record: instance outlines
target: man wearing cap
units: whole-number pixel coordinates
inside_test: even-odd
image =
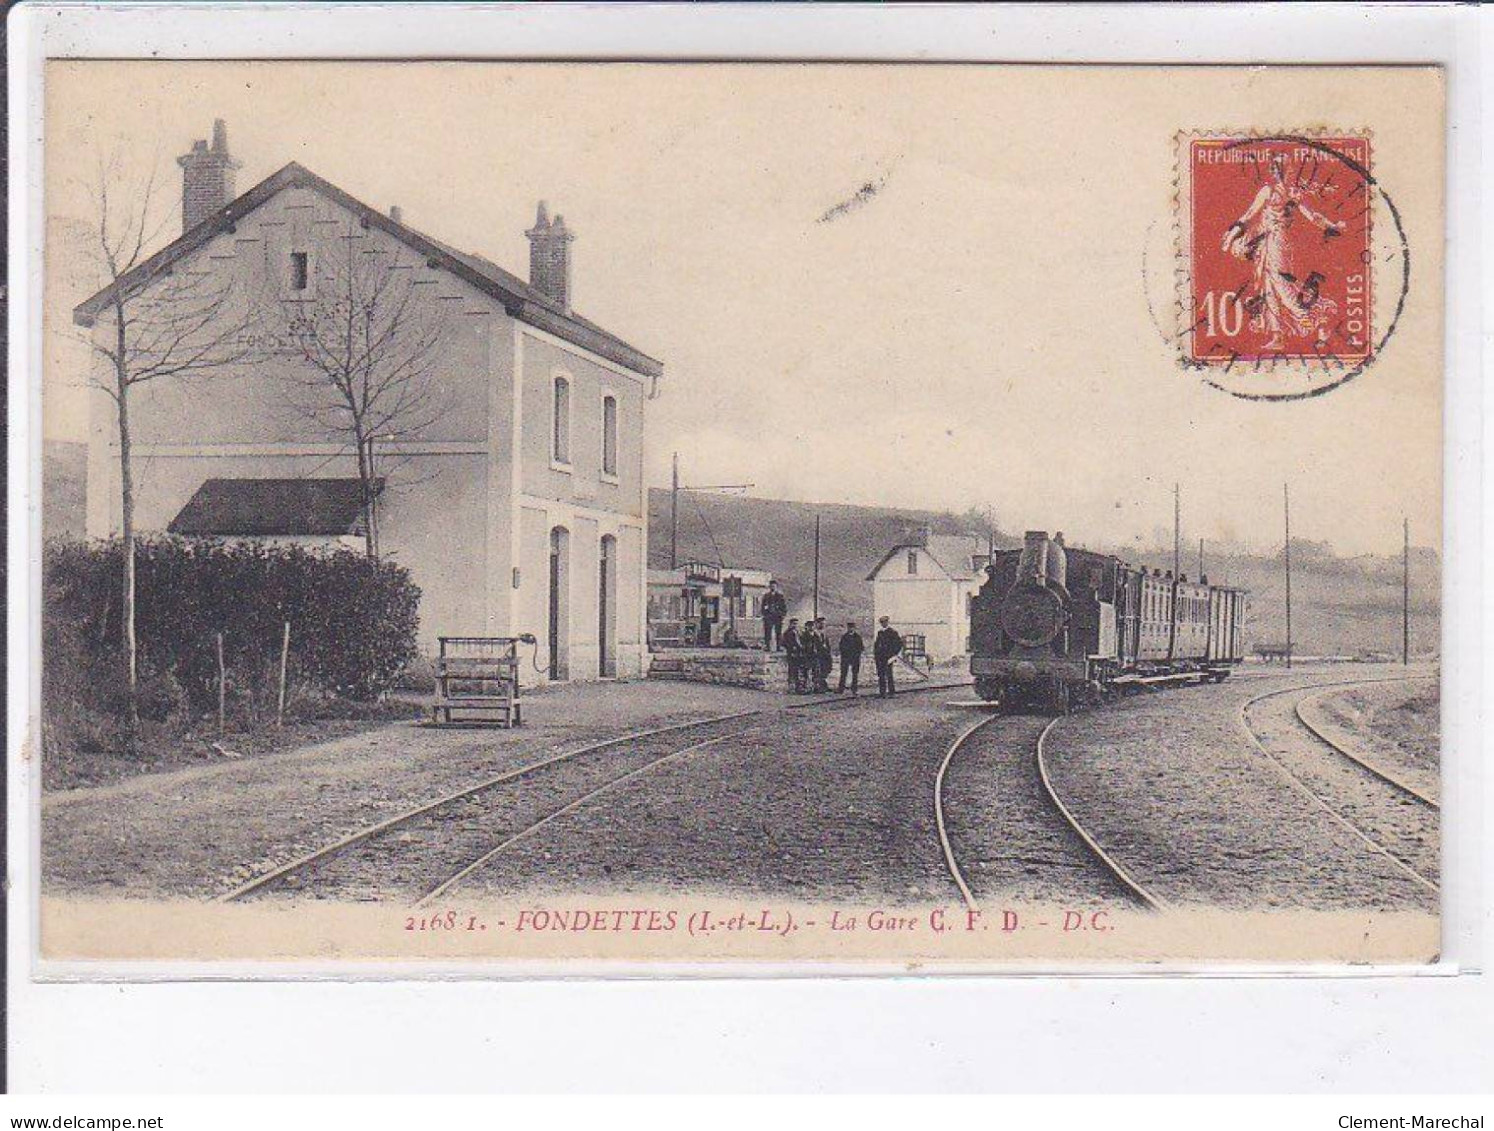
[[[788,622],[788,626],[782,636],[782,645],[786,654],[791,692],[803,692],[804,662],[804,648],[798,629],[798,618],[791,618]]]
[[[782,650],[782,628],[787,609],[786,597],[779,591],[777,581],[770,581],[768,593],[763,596],[761,603],[765,651]]]
[[[852,696],[858,695],[859,669],[864,647],[864,642],[854,622],[848,622],[845,633],[840,637],[838,645],[840,664],[839,692],[843,694],[846,690],[848,674]]]
[[[874,640],[874,660],[878,676],[879,690],[878,697],[892,697],[895,693],[895,683],[892,668],[893,659],[903,650],[904,643],[900,634],[890,626],[890,617],[884,616],[879,619],[880,628]]]

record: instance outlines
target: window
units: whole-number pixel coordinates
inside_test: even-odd
[[[918,553],[915,549],[907,551],[907,571],[908,575],[913,576],[918,574]]]
[[[303,292],[307,290],[309,285],[309,262],[308,253],[304,251],[293,251],[290,256],[290,267],[291,271],[290,286],[292,291]]]
[[[564,376],[555,376],[553,384],[552,427],[552,458],[556,463],[569,464],[570,432],[570,383]]]
[[[602,468],[603,474],[616,477],[618,470],[617,404],[615,396],[608,395],[603,398],[602,410]]]

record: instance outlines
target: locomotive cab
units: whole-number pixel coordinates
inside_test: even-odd
[[[1027,531],[1022,549],[997,556],[988,569],[988,578],[972,608],[972,669],[978,694],[984,699],[1014,706],[1020,703],[1042,703],[1054,709],[1067,710],[1076,682],[1082,686],[1087,677],[1085,660],[1073,661],[1075,623],[1086,621],[1083,599],[1077,602],[1069,587],[1070,555],[1059,532],[1050,538],[1046,531]]]

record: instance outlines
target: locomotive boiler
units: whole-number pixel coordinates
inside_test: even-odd
[[[1116,557],[1065,546],[1062,533],[1028,531],[1021,549],[993,553],[984,584],[971,601],[971,670],[979,696],[1009,706],[1031,706],[1065,714],[1075,702],[1095,702],[1118,693],[1171,684],[1221,681],[1242,658],[1240,634],[1246,591],[1130,565]]]

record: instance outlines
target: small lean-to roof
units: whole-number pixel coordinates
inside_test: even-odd
[[[865,578],[872,582],[885,565],[900,552],[910,549],[922,550],[937,563],[952,580],[976,580],[980,572],[971,568],[971,558],[976,555],[985,556],[987,549],[985,541],[978,535],[949,535],[935,534],[919,539],[911,539],[892,546]]]
[[[74,308],[74,322],[89,327],[120,290],[131,295],[170,269],[179,260],[202,247],[283,190],[299,187],[311,189],[356,214],[367,227],[382,230],[426,257],[430,266],[443,268],[499,301],[510,316],[546,331],[643,376],[661,377],[663,364],[585,318],[565,309],[559,302],[485,258],[461,252],[375,210],[294,161],[209,216],[142,263]]]
[[[362,534],[362,495],[360,479],[352,478],[296,479],[213,479],[207,479],[172,521],[167,530],[173,534],[204,537],[266,537],[315,536],[336,537]],[[382,491],[384,479],[373,481],[375,493]]]

